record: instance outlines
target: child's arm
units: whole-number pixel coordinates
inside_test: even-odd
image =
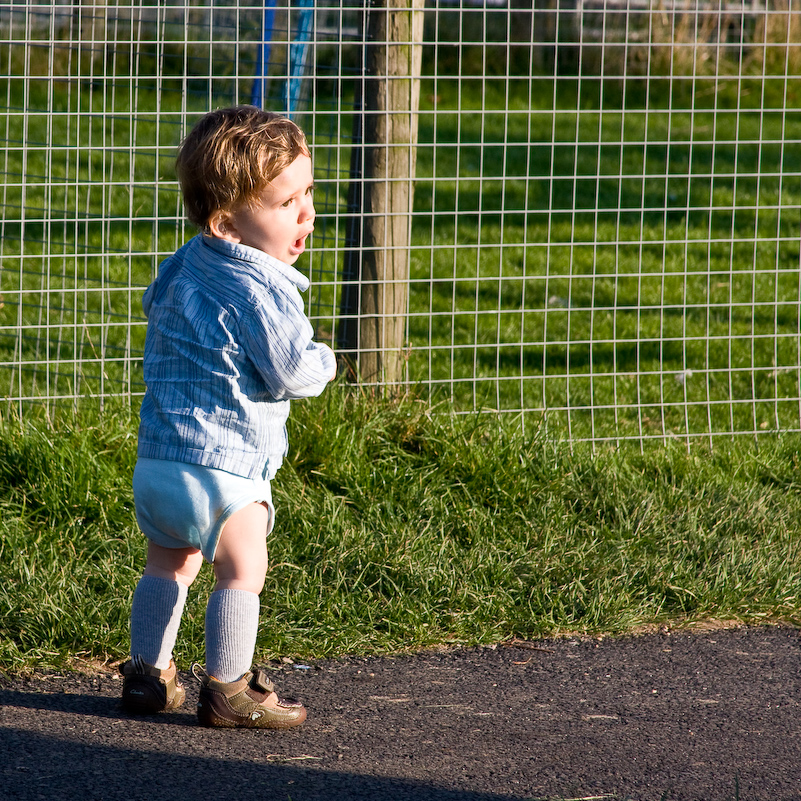
[[[336,373],[336,359],[333,351],[327,345],[313,341],[313,329],[303,310],[301,300],[278,296],[270,305],[261,307],[251,325],[245,325],[243,345],[262,376],[272,396],[278,400],[312,397],[321,394]]]

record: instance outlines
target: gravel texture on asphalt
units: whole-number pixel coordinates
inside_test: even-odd
[[[367,799],[374,801],[493,801],[499,799],[629,799],[633,801],[784,801],[801,798],[801,639],[794,628],[769,627],[708,630],[698,633],[664,633],[599,640],[571,638],[378,658],[353,658],[267,666],[281,694],[300,697],[310,710],[305,725],[285,732],[210,730],[197,726],[194,711],[198,685],[186,672],[187,703],[181,710],[157,716],[131,719],[119,707],[120,680],[112,673],[42,675],[0,681],[0,799],[38,799],[207,801],[217,799],[288,801]]]

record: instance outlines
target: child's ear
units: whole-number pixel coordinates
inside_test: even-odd
[[[239,239],[238,233],[229,213],[218,211],[213,215],[209,221],[208,227],[211,234],[215,237],[238,243]]]

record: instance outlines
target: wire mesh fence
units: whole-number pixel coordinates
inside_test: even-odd
[[[374,82],[375,5],[357,2],[285,0],[274,5],[234,0],[205,3],[49,3],[0,1],[0,170],[0,393],[9,406],[78,404],[82,399],[139,398],[145,325],[140,298],[162,260],[195,233],[185,221],[173,167],[176,146],[193,122],[211,108],[249,102],[289,114],[305,128],[313,149],[318,219],[310,254],[297,265],[313,279],[306,301],[319,339],[330,342],[353,370],[371,349],[385,366],[360,378],[367,387],[387,383],[390,354],[400,366],[389,382],[462,411],[493,410],[553,424],[572,438],[602,440],[686,438],[801,430],[801,380],[799,224],[801,216],[801,19],[798,1],[492,0],[431,3],[412,15],[423,24],[390,43],[390,52],[414,51],[400,71],[381,77],[385,86],[409,85],[409,104],[376,111],[370,99]],[[376,175],[368,165],[381,117],[407,138],[391,142],[407,167],[384,181],[388,193],[403,189],[401,204],[374,211]],[[375,277],[377,257],[401,266]],[[377,245],[364,220],[391,234]],[[370,324],[380,335],[366,342]]]

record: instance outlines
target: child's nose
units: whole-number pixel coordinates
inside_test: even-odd
[[[310,219],[314,219],[316,215],[314,204],[311,195],[308,195],[305,199],[303,204],[301,204],[300,221],[304,222]]]

